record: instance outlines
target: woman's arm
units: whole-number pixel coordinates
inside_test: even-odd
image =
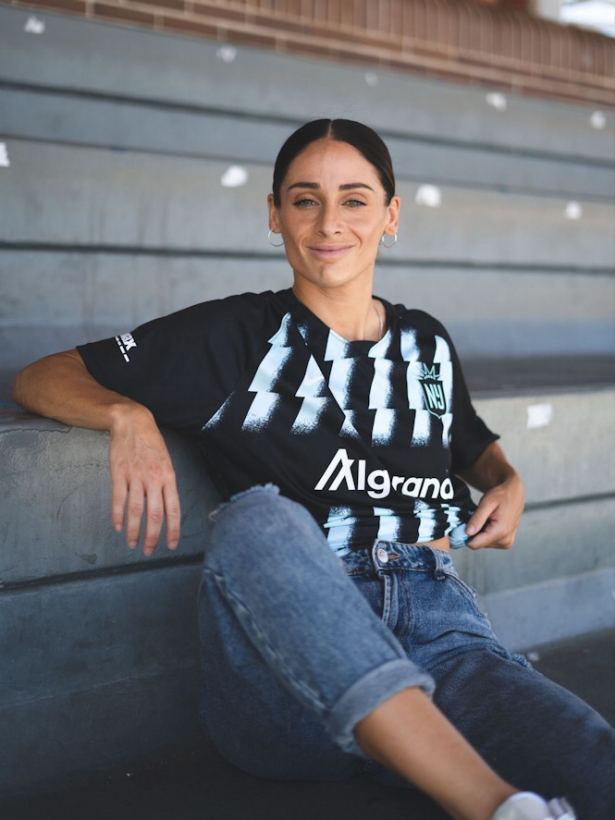
[[[13,394],[15,401],[30,411],[75,426],[98,430],[107,430],[111,433],[110,464],[112,483],[112,522],[118,532],[126,525],[127,544],[134,549],[137,545],[144,511],[146,522],[143,550],[146,555],[152,555],[157,545],[163,521],[166,517],[168,548],[176,549],[180,534],[180,505],[173,466],[164,440],[151,413],[146,407],[103,387],[90,375],[77,349],[46,357],[24,368],[17,377]]]
[[[466,529],[467,535],[474,536],[467,545],[474,550],[487,547],[507,549],[513,545],[524,507],[524,491],[522,481],[514,469],[508,462],[498,442],[492,442],[472,466],[460,473],[460,476],[472,486],[484,493]]]

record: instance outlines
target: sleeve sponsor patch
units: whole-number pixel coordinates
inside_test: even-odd
[[[126,362],[130,362],[130,358],[128,355],[128,351],[132,349],[138,347],[131,333],[127,333],[120,336],[116,336],[115,339],[122,354]]]

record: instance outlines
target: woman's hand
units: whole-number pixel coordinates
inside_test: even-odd
[[[167,524],[167,544],[170,549],[176,549],[180,534],[180,506],[173,467],[166,445],[151,413],[144,406],[103,387],[90,375],[77,349],[47,356],[23,369],[17,377],[14,392],[14,400],[30,411],[61,421],[69,425],[111,432],[110,463],[112,483],[112,519],[114,527],[120,532],[126,522],[127,542],[131,548],[136,547],[144,513],[146,519],[143,552],[151,556],[156,548],[165,516]]]
[[[521,480],[516,472],[507,461],[499,445],[495,442],[490,445],[473,465],[461,474],[462,478],[484,493],[466,528],[466,532],[471,538],[467,545],[472,549],[491,548],[507,549],[512,547],[520,522],[524,506],[524,490]]]
[[[143,549],[144,555],[151,556],[155,550],[159,540],[163,522],[166,518],[166,538],[168,549],[176,549],[180,535],[180,503],[176,485],[175,471],[165,442],[151,414],[142,405],[128,405],[122,407],[116,415],[111,431],[111,442],[109,455],[112,484],[112,521],[115,529],[119,532],[126,526],[126,537],[128,546],[133,549],[137,546],[143,518],[145,513],[145,530]]]
[[[484,493],[466,528],[466,534],[473,536],[467,545],[472,549],[479,549],[487,547],[503,549],[508,549],[513,546],[517,530],[519,526],[524,506],[524,492],[521,480],[517,476]]]

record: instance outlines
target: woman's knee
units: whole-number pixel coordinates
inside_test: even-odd
[[[280,495],[277,487],[270,485],[256,486],[234,496],[209,515],[214,523],[206,555],[222,550],[225,555],[247,550],[253,559],[264,558],[269,554],[279,557],[282,551],[294,550],[307,541],[327,544],[318,526],[308,511],[301,505]]]

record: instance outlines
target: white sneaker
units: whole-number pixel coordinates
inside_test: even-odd
[[[524,792],[513,795],[505,801],[493,815],[492,820],[576,820],[576,815],[568,803],[564,798],[557,798],[547,802],[535,793]]]

